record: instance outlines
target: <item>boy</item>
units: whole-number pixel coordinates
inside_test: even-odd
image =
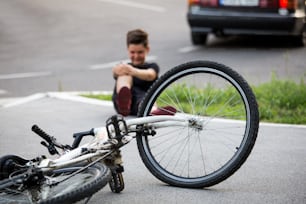
[[[131,115],[137,115],[138,107],[146,92],[158,77],[159,70],[159,66],[155,63],[146,63],[146,57],[150,50],[148,39],[148,34],[144,31],[140,29],[135,29],[137,30],[132,30],[127,33],[127,48],[129,57],[131,62],[127,64],[119,64],[113,68],[112,72],[116,82],[112,99],[116,110],[118,113],[124,116]]]

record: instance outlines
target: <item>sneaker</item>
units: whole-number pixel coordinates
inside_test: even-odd
[[[131,103],[131,99],[132,97],[130,89],[127,87],[122,87],[119,92],[117,96],[116,102],[117,104],[118,113],[124,116],[126,116],[130,114]]]
[[[170,106],[166,106],[164,107],[158,108],[150,113],[152,115],[175,115],[175,114],[177,111],[174,107]]]

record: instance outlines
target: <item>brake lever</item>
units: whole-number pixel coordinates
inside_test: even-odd
[[[41,144],[46,147],[51,155],[58,154],[59,156],[59,153],[56,149],[54,145],[55,144],[49,143],[48,145],[45,141],[41,141]]]

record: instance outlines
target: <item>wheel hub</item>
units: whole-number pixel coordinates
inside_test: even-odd
[[[193,128],[200,131],[201,130],[203,130],[203,125],[201,121],[194,118],[192,118],[188,120],[189,124],[189,127]]]

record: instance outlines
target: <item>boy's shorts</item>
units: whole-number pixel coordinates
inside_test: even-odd
[[[139,107],[140,104],[144,97],[146,93],[147,92],[143,90],[138,87],[132,87],[131,91],[132,95],[132,99],[131,110],[130,115],[137,115]],[[118,110],[116,102],[117,95],[116,91],[116,87],[115,87],[113,92],[112,101],[113,101],[114,107],[118,114]]]

